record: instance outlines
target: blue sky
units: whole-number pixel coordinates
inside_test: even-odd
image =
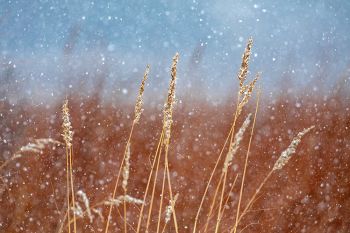
[[[242,51],[249,36],[253,36],[255,42],[251,72],[263,71],[264,83],[271,85],[283,82],[284,76],[292,77],[295,82],[307,83],[322,75],[326,81],[337,77],[348,67],[350,58],[350,1],[345,0],[325,1],[239,1],[229,0],[207,1],[187,1],[183,0],[171,1],[96,1],[26,1],[0,0],[0,53],[3,64],[9,61],[16,64],[16,69],[24,78],[30,74],[40,79],[39,74],[51,72],[56,75],[56,79],[44,74],[43,80],[56,80],[61,72],[67,72],[59,62],[65,51],[83,64],[70,67],[78,73],[91,63],[99,63],[95,59],[110,60],[111,79],[123,79],[134,71],[139,72],[148,62],[156,68],[158,76],[162,76],[168,68],[171,57],[178,50],[182,59],[184,77],[191,74],[193,67],[189,68],[195,53],[199,51],[200,63],[197,68],[202,81],[209,86],[225,86],[226,81],[235,76],[239,66]]]

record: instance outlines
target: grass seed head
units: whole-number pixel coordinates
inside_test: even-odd
[[[70,115],[68,105],[68,99],[66,99],[62,107],[62,118],[63,122],[62,125],[63,133],[62,135],[67,147],[69,147],[69,149],[72,145],[73,135],[72,126],[70,120]]]
[[[279,158],[275,163],[273,169],[274,170],[278,170],[283,168],[287,163],[291,157],[296,151],[297,147],[301,141],[302,137],[314,128],[314,126],[310,126],[312,127],[307,128],[302,131],[298,133],[296,137],[294,137],[290,145],[289,145],[287,149],[282,152]]]
[[[252,43],[253,45],[253,40],[254,39],[250,38],[249,39],[242,57],[242,61],[240,69],[238,76],[239,81],[240,85],[240,88],[242,88],[245,81],[248,73],[249,61],[251,53]]]
[[[136,101],[134,114],[135,114],[134,122],[135,124],[139,123],[140,118],[143,111],[142,107],[143,105],[143,95],[145,87],[145,86],[148,76],[150,68],[150,67],[151,66],[147,65],[143,78],[141,84],[138,95]]]
[[[167,98],[167,100],[164,106],[163,114],[164,114],[163,122],[164,140],[164,144],[168,146],[170,138],[171,130],[171,126],[173,122],[172,118],[173,108],[175,101],[175,91],[176,87],[177,71],[177,65],[179,57],[180,56],[177,52],[173,58],[173,60],[171,68],[171,80],[169,86]]]
[[[130,143],[127,144],[127,145],[125,157],[125,163],[123,169],[123,176],[122,187],[124,191],[127,191],[128,179],[129,179],[130,167],[130,153],[131,155],[130,148]]]
[[[234,140],[229,150],[224,163],[223,172],[225,173],[230,165],[232,161],[233,157],[236,153],[239,147],[240,143],[243,138],[245,132],[251,121],[251,115],[253,114],[248,114],[248,115],[242,125],[238,132],[236,134],[234,138]]]

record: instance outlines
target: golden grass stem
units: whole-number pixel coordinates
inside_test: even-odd
[[[123,205],[124,209],[123,207],[124,213],[124,233],[127,233],[127,213],[126,200],[123,201]],[[126,190],[124,190],[124,195],[126,196],[127,194]]]
[[[70,221],[71,217],[70,210],[70,178],[69,155],[69,148],[66,147],[66,178],[67,194],[66,192],[67,198],[66,196],[67,202],[67,209],[68,227],[68,232],[70,233],[71,231]]]
[[[173,194],[172,190],[170,174],[169,170],[168,155],[168,146],[170,145],[167,145],[166,148],[165,162],[166,166],[167,176],[168,181],[168,185],[170,196],[170,202],[172,205],[172,214],[174,222],[175,230],[176,233],[178,233],[178,226],[177,221],[175,208],[174,203],[175,203]]]
[[[75,194],[74,190],[73,173],[73,147],[71,146],[69,151],[70,169],[70,177],[71,187],[72,205],[73,209],[77,208],[76,207],[75,202]],[[73,212],[73,225],[74,233],[78,232],[77,231],[76,220],[76,215],[74,210]]]
[[[158,161],[157,164],[158,168],[159,166],[159,157],[157,156],[159,151],[162,144],[163,136],[163,131],[162,131],[159,142],[158,143],[156,151],[154,161],[153,159],[151,170],[149,175],[148,180],[145,191],[143,201],[143,203],[140,210],[138,222],[136,233],[139,233],[141,226],[141,224],[143,216],[143,212],[145,205],[148,192],[149,186],[150,186],[153,173],[153,171],[156,161]],[[158,170],[157,168],[156,170]],[[153,205],[153,202],[152,203]]]
[[[226,170],[223,174],[223,182],[221,192],[220,198],[218,211],[216,225],[215,229],[215,233],[217,233],[219,230],[219,228],[221,220],[221,212],[222,204],[224,193],[226,182],[227,176],[227,172]]]
[[[291,157],[291,155],[295,153],[297,147],[301,141],[302,137],[309,132],[315,127],[313,126],[310,127],[305,129],[297,134],[293,139],[291,143],[286,150],[283,151],[273,167],[256,190],[243,211],[241,215],[235,223],[233,228],[231,229],[230,233],[236,233],[237,231],[238,225],[243,216],[244,216],[251,207],[256,198],[257,194],[261,191],[262,188],[273,173],[275,171],[282,169],[284,165],[286,165],[289,160]]]
[[[151,196],[150,204],[149,208],[148,213],[146,224],[146,228],[145,232],[148,232],[148,230],[151,218],[151,214],[152,212],[154,199],[156,183],[157,178],[159,169],[160,161],[161,160],[160,155],[161,155],[163,146],[162,146],[164,134],[164,132],[163,131],[161,137],[159,141],[160,145],[160,147],[158,155],[156,153],[155,160],[157,159],[157,163],[155,173],[154,179]]]
[[[256,105],[255,111],[252,128],[251,129],[250,136],[249,140],[248,147],[246,154],[244,168],[242,178],[240,191],[236,214],[236,223],[237,223],[240,211],[240,209],[243,193],[245,179],[247,167],[249,156],[250,151],[251,147],[252,139],[254,133],[254,129],[256,121],[257,114],[259,106],[259,102],[261,93],[260,89],[258,89]],[[237,227],[236,225],[235,227]]]
[[[217,195],[219,191],[220,186],[221,188],[221,183],[223,178],[223,174],[222,172],[217,186],[216,185],[216,189],[214,195],[213,200],[210,207],[209,211],[207,215],[207,219],[205,224],[204,227],[204,231],[202,232],[206,232],[207,230],[207,228],[209,224],[209,222],[212,217],[212,213],[215,206],[216,198]]]
[[[164,162],[164,168],[162,180],[162,188],[161,192],[159,208],[158,217],[157,226],[157,230],[156,232],[158,233],[160,229],[161,218],[162,212],[162,208],[164,196],[165,183],[166,179],[166,165]]]
[[[200,213],[203,205],[204,203],[205,198],[210,186],[210,184],[214,176],[216,170],[222,157],[223,153],[224,150],[230,138],[230,136],[234,130],[234,124],[233,124],[226,139],[218,157],[215,164],[208,181],[204,192],[198,209],[196,214],[194,223],[193,230],[192,232],[195,233],[196,231]],[[214,195],[213,201],[214,203],[216,199],[216,195]]]
[[[230,233],[236,233],[238,225],[242,218],[247,212],[251,206],[253,202],[254,202],[257,195],[261,190],[262,188],[270,177],[272,175],[273,171],[274,170],[270,170],[270,171],[259,186],[256,190],[255,192],[242,212],[238,219],[235,223],[234,227],[231,229]]]
[[[226,157],[222,171],[223,175],[223,183],[219,202],[218,217],[217,216],[216,228],[215,232],[218,232],[221,219],[221,212],[222,204],[224,196],[224,191],[225,191],[228,168],[230,165],[234,155],[236,154],[239,148],[241,142],[243,138],[245,132],[250,123],[251,114],[248,114],[248,115],[240,128],[235,135],[233,143],[231,144],[228,152],[226,156]]]
[[[70,223],[70,209],[71,211],[70,204],[70,191],[71,193],[72,202],[73,206],[73,210],[75,208],[74,191],[73,183],[72,164],[72,146],[73,134],[68,104],[68,99],[66,99],[62,107],[62,118],[63,122],[62,125],[62,129],[63,133],[62,134],[65,144],[66,150],[65,149],[66,157],[66,170],[67,192],[67,201],[68,207],[67,205],[68,217],[68,223]],[[74,233],[76,233],[76,221],[75,214],[73,211],[73,219]],[[71,229],[70,224],[68,224],[68,232],[70,233]]]
[[[209,225],[209,223],[213,216],[212,215],[214,207],[215,202],[212,202],[209,212],[207,215],[207,217],[206,224],[201,228],[200,232],[207,232],[207,229]],[[236,175],[232,185],[229,192],[228,193],[223,206],[226,206],[228,202],[230,197],[230,193],[231,193],[234,187],[238,177],[238,175]],[[215,192],[216,193],[215,197],[216,196],[219,190],[220,186],[218,185]],[[223,172],[220,177],[220,178],[219,182],[221,183],[223,176]],[[221,213],[222,216],[223,214],[225,209],[223,209]],[[203,231],[201,230],[204,229]]]
[[[122,172],[125,159],[125,156],[127,152],[128,148],[127,148],[130,143],[132,135],[134,130],[135,124],[135,122],[133,122],[131,128],[127,142],[125,148],[122,161],[121,162],[117,177],[114,187],[112,195],[112,199],[115,199],[117,189],[119,182],[120,177]],[[109,228],[110,218],[111,220],[111,215],[113,207],[113,206],[112,202],[109,207],[109,211],[108,213],[107,220],[104,233],[107,233]]]
[[[115,197],[119,182],[119,179],[123,168],[126,155],[129,148],[130,143],[133,133],[135,125],[139,122],[141,116],[142,110],[143,99],[143,95],[145,87],[146,80],[147,80],[150,67],[147,65],[142,81],[140,87],[138,95],[136,101],[134,113],[134,118],[129,135],[126,146],[125,147],[123,157],[118,173],[116,182],[113,190],[112,199],[116,198]],[[108,231],[112,211],[113,207],[113,204],[111,203],[108,214],[107,221],[105,229],[105,233],[109,232]],[[124,229],[128,228],[126,226],[127,224],[125,223],[126,219],[126,204],[124,204]]]

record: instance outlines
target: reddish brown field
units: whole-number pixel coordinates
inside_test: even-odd
[[[292,138],[303,128],[315,125],[315,129],[304,137],[296,153],[283,169],[273,174],[264,187],[252,209],[242,220],[238,232],[350,232],[350,132],[350,102],[338,91],[311,96],[300,90],[297,99],[290,96],[281,96],[271,103],[264,96],[258,114],[249,161],[242,206],[246,205],[247,201],[272,167],[282,151],[287,148]],[[211,171],[222,147],[229,131],[234,111],[234,100],[217,106],[184,98],[176,106],[174,112],[174,124],[170,146],[169,159],[174,193],[180,193],[176,205],[176,211],[180,232],[192,232],[194,218]],[[57,232],[66,210],[65,204],[66,186],[66,161],[64,144],[55,147],[47,146],[41,154],[28,153],[23,157],[12,161],[0,170],[0,232]],[[111,195],[133,118],[133,106],[118,104],[102,104],[99,96],[87,97],[69,96],[74,134],[74,179],[75,191],[82,190],[87,194],[92,206],[108,199]],[[13,106],[6,102],[0,102],[1,160],[4,162],[23,146],[37,138],[52,138],[62,142],[61,131],[61,107],[63,100],[54,106],[36,107],[24,102]],[[155,150],[162,127],[162,105],[155,107],[149,106],[150,99],[145,98],[145,111],[131,141],[131,170],[128,190],[130,195],[142,199]],[[228,226],[233,226],[237,205],[242,171],[248,139],[247,135],[229,170],[228,184],[232,184],[236,174],[240,174],[234,187],[224,213],[223,222],[220,232],[228,232]],[[78,220],[78,232],[104,232],[105,221],[108,211],[108,206],[96,206],[103,211],[103,219],[93,212],[94,218],[91,223],[87,217]],[[123,228],[122,207],[113,211],[110,232],[118,232]],[[139,206],[130,205],[128,215],[129,231],[133,232],[137,225]],[[199,220],[199,230],[203,227],[210,201],[208,197]],[[248,112],[254,112],[254,100],[239,118],[239,126]],[[155,230],[158,214],[155,210],[151,228]],[[209,190],[209,198],[214,194],[216,178]],[[157,203],[162,181],[159,176],[156,199]],[[216,216],[208,227],[212,233],[215,226]],[[174,227],[172,223],[165,232],[174,232]]]

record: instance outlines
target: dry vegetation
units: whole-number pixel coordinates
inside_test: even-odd
[[[259,103],[263,98],[256,86],[260,75],[248,81],[248,67],[252,44],[250,39],[243,55],[242,62],[238,75],[239,89],[234,101],[216,107],[205,102],[186,100],[176,103],[175,93],[179,55],[174,56],[171,68],[171,77],[162,115],[156,107],[151,108],[143,98],[150,67],[146,68],[134,109],[134,117],[128,116],[133,111],[131,106],[121,106],[117,110],[111,105],[102,105],[98,89],[93,97],[68,96],[61,109],[60,104],[50,108],[34,107],[24,103],[12,106],[7,102],[1,102],[1,122],[2,142],[0,146],[3,162],[0,168],[0,232],[192,232],[348,232],[350,228],[349,144],[350,128],[349,104],[339,90],[331,93],[325,98],[304,95],[302,108],[295,107],[295,100],[290,96],[281,96],[273,103]],[[194,109],[194,114],[186,114]]]

